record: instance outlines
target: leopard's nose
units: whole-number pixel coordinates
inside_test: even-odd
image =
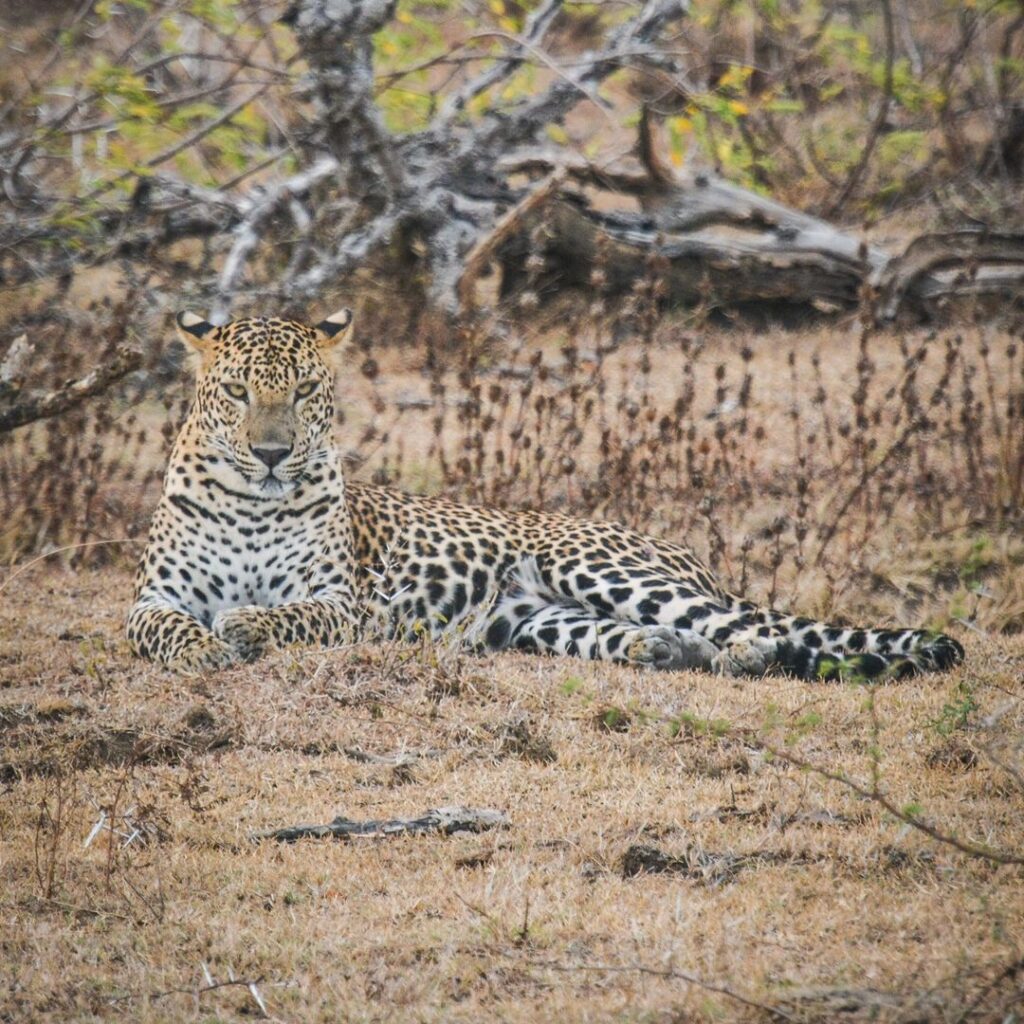
[[[271,470],[288,456],[292,450],[291,446],[277,445],[268,445],[264,446],[251,448],[253,454]]]

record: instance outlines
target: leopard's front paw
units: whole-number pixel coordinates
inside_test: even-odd
[[[237,662],[239,658],[235,651],[228,643],[216,636],[210,635],[189,644],[175,657],[168,664],[171,669],[184,675],[195,675],[223,668]]]
[[[271,613],[268,609],[258,606],[251,605],[222,610],[217,613],[212,624],[212,632],[230,647],[238,661],[251,662],[261,657],[272,644]]]

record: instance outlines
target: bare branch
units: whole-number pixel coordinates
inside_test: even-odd
[[[232,231],[233,243],[225,259],[211,313],[214,323],[228,315],[237,282],[251,253],[259,243],[261,230],[268,220],[283,208],[289,208],[296,197],[305,194],[318,184],[338,172],[338,163],[333,157],[322,157],[310,167],[247,201],[242,208],[242,220]]]
[[[503,62],[496,64],[474,79],[446,101],[434,123],[435,128],[444,128],[467,107],[470,101],[499,82],[509,77],[521,64],[525,51],[535,48],[543,39],[552,22],[562,8],[563,0],[547,0],[529,15],[521,39],[516,40],[519,49]]]
[[[480,142],[493,144],[495,138],[500,137],[508,144],[518,145],[533,140],[546,125],[560,122],[577,103],[581,92],[598,84],[629,61],[639,59],[631,52],[652,42],[666,25],[683,17],[689,12],[689,0],[648,0],[638,15],[611,31],[605,49],[586,54],[579,58],[577,66],[555,81],[545,93],[498,119],[493,119],[489,131],[481,135]]]
[[[19,391],[3,397],[3,405],[0,409],[0,433],[43,419],[55,416],[74,408],[86,400],[105,391],[113,384],[140,366],[142,357],[138,352],[122,347],[117,350],[110,361],[98,367],[85,376],[50,392],[34,391],[24,394]]]
[[[883,94],[879,107],[870,129],[867,140],[856,165],[851,169],[836,198],[828,207],[828,216],[835,216],[844,208],[846,203],[857,187],[865,171],[886,123],[893,98],[894,86],[895,40],[894,21],[891,0],[880,0],[880,4],[885,32],[886,49]]]
[[[525,218],[546,202],[557,190],[566,177],[566,171],[562,168],[557,168],[512,208],[500,218],[489,234],[479,240],[464,258],[464,272],[458,284],[459,303],[463,312],[467,314],[473,305],[473,285],[480,274],[493,257],[499,246],[521,227]]]
[[[403,219],[401,211],[395,208],[383,212],[364,228],[343,238],[331,255],[320,259],[317,263],[291,282],[291,289],[298,298],[315,296],[328,280],[342,277],[366,259],[369,254],[390,241]]]

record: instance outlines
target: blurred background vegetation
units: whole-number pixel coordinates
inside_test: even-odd
[[[511,0],[285,3],[214,0],[51,1],[30,6],[4,5],[5,55],[0,72],[0,170],[3,176],[0,277],[8,310],[22,297],[21,287],[67,290],[81,271],[106,264],[154,289],[187,290],[198,303],[215,299],[219,266],[251,208],[324,154],[349,163],[355,154],[337,135],[376,132],[398,158],[411,152],[401,139],[426,134],[439,123],[454,138],[465,125],[516,113],[603,50],[615,56],[526,141],[548,145],[605,170],[632,156],[644,104],[663,128],[657,147],[671,168],[705,170],[827,220],[870,229],[869,237],[895,246],[926,229],[966,227],[1004,231],[1020,226],[1020,182],[1024,167],[1024,9],[1017,0],[810,0],[677,0],[649,40],[607,48],[615,32],[649,6],[628,0],[587,3],[515,3]],[[274,204],[237,280],[228,282],[225,310],[246,310],[273,285],[284,295],[334,242],[361,226],[388,201],[381,157],[353,181],[349,166],[316,173]],[[420,273],[414,226],[404,223],[383,255]],[[351,292],[349,267],[316,281],[315,294]],[[531,18],[545,17],[544,33],[529,41]],[[359,82],[338,69],[358,66],[373,78]]]

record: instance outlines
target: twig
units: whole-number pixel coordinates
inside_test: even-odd
[[[448,125],[465,107],[475,97],[509,76],[519,67],[524,55],[520,52],[512,56],[503,63],[494,65],[469,83],[445,102],[434,124],[440,127]],[[515,40],[521,51],[536,46],[543,38],[562,5],[562,0],[547,0],[530,14],[524,27],[523,37]]]
[[[485,920],[494,928],[496,934],[500,935],[505,931],[505,927],[503,923],[483,908],[469,901],[456,889],[452,888],[451,892],[465,907]]]
[[[534,46],[525,38],[506,32],[491,30],[477,33],[470,39],[491,38],[498,38],[514,43],[534,55],[538,62],[561,77],[570,86],[579,92],[582,97],[590,101],[611,125],[618,124],[608,111],[608,104],[582,82],[575,79],[554,60],[540,49]],[[506,65],[500,69],[505,70],[511,65]]]
[[[883,96],[860,157],[856,165],[850,171],[836,198],[828,208],[827,216],[834,217],[841,211],[852,194],[859,184],[883,130],[893,98],[895,51],[894,24],[891,0],[880,0],[885,31],[886,55],[883,90]]]
[[[63,553],[96,546],[126,544],[140,544],[144,542],[134,538],[122,538],[118,539],[106,539],[65,545],[46,552],[31,559],[19,567],[0,583],[0,594],[16,579],[35,565],[47,559]]]
[[[242,110],[266,92],[270,88],[270,84],[265,84],[254,90],[223,112],[220,116],[205,124],[188,135],[181,141],[144,162],[146,167],[154,167],[171,159],[229,121]]]
[[[379,246],[389,242],[402,222],[405,211],[391,206],[360,230],[343,238],[337,246],[334,253],[326,257],[293,280],[291,287],[294,295],[304,297],[317,295],[328,280],[336,280],[349,272]]]
[[[132,1001],[142,999],[150,1002],[154,1002],[172,995],[190,995],[196,998],[203,994],[220,989],[231,987],[241,987],[251,991],[251,986],[263,983],[264,977],[260,976],[254,979],[231,979],[224,981],[215,981],[200,987],[187,988],[181,987],[163,990],[151,993],[132,993],[121,996],[110,997],[109,1002],[113,1004]]]
[[[666,25],[689,14],[689,0],[648,0],[636,16],[611,31],[605,48],[601,51],[588,53],[580,57],[579,70],[565,74],[553,83],[544,93],[511,112],[506,118],[494,120],[476,141],[489,149],[499,138],[507,142],[532,140],[543,126],[560,121],[578,102],[580,86],[598,85],[621,64],[637,45],[651,43]]]
[[[862,797],[877,803],[898,820],[944,845],[950,846],[966,854],[1000,864],[1013,865],[1024,865],[1024,856],[997,850],[961,839],[954,835],[943,832],[915,815],[910,814],[895,805],[889,797],[875,785],[866,787],[843,773],[833,771],[768,742],[751,730],[726,730],[724,734],[743,739],[754,747],[797,767],[845,786]]]
[[[658,968],[640,964],[587,964],[571,965],[556,961],[526,960],[525,963],[563,973],[588,972],[611,973],[636,973],[671,980],[680,980],[706,991],[722,995],[749,1007],[762,1011],[776,1018],[789,1021],[795,1019],[778,1007],[763,1003],[742,994],[722,983],[707,981],[692,973],[669,968]]]

